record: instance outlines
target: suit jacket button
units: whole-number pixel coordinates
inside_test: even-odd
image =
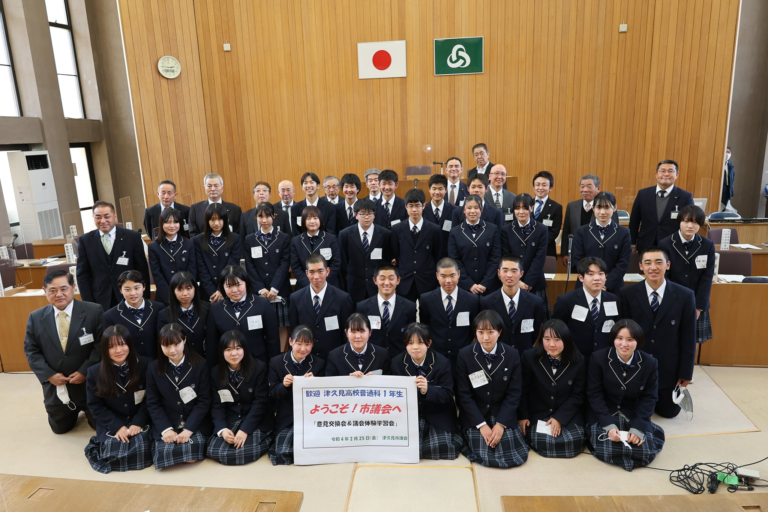
[[[126,404],[124,404],[124,407],[128,407],[128,405]]]
[[[213,267],[214,268],[216,268],[215,264]]]
[[[177,405],[181,405],[181,402],[177,402]]]
[[[269,264],[267,263],[269,262],[264,262],[265,265]]]
[[[490,395],[490,392],[487,392],[487,395]]]
[[[651,340],[651,343],[655,343],[655,340]]]
[[[551,399],[554,400],[554,396],[551,396]]]

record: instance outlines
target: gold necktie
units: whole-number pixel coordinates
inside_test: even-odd
[[[61,312],[58,314],[59,318],[59,335],[63,351],[66,351],[70,323],[67,319],[67,315],[65,312]]]

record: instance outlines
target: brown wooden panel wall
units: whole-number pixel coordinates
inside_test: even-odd
[[[652,184],[655,164],[664,157],[678,160],[682,172],[678,185],[713,203],[719,196],[727,124],[739,0],[283,0],[119,0],[148,205],[157,201],[153,192],[160,178],[175,178],[182,192],[203,200],[201,177],[209,170],[225,176],[227,198],[249,208],[251,184],[262,178],[274,186],[282,179],[297,180],[307,169],[323,175],[362,172],[368,167],[391,168],[403,174],[407,165],[427,164],[456,154],[471,168],[471,146],[480,141],[488,143],[492,162],[505,164],[527,192],[534,173],[545,168],[556,176],[555,200],[562,202],[578,198],[578,177],[595,172],[628,210],[637,189]],[[433,38],[485,36],[486,72],[482,75],[434,77]],[[356,42],[406,39],[408,78],[358,80]],[[182,75],[172,82],[161,78],[155,67],[159,56],[175,54],[182,63]],[[620,34],[617,27],[626,21],[629,32]],[[225,41],[232,45],[232,52],[222,52]]]

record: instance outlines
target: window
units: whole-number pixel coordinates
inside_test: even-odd
[[[45,0],[55,60],[64,115],[67,118],[84,118],[84,107],[81,93],[69,14],[67,0]]]
[[[15,78],[7,35],[5,19],[5,14],[3,9],[2,0],[0,0],[0,116],[20,116],[21,114],[19,99],[15,83]]]
[[[92,207],[97,198],[90,145],[87,143],[76,143],[70,145],[71,160],[75,174],[75,182],[83,230],[83,234],[96,228],[92,214]]]

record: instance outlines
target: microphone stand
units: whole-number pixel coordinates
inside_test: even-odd
[[[568,258],[567,271],[567,275],[564,292],[567,292],[567,286],[569,282],[571,274],[571,266],[572,248],[573,236],[574,235],[570,234],[568,240]]]
[[[441,169],[440,170],[440,174],[442,175],[444,174],[444,170],[443,168],[444,162],[441,162],[433,161],[433,165],[440,165]]]

